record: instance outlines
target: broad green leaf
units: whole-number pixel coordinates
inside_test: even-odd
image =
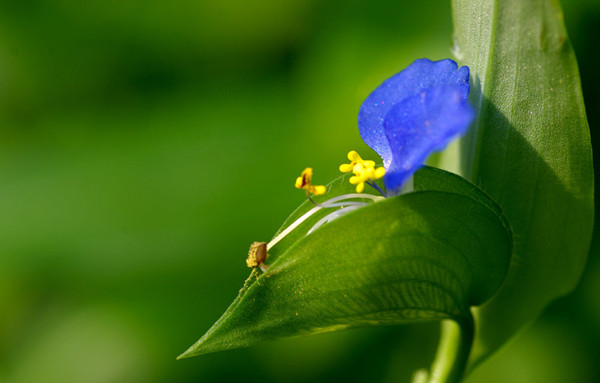
[[[461,319],[470,316],[470,307],[482,304],[496,292],[504,279],[508,267],[512,241],[510,229],[499,208],[483,193],[460,177],[436,169],[424,168],[415,175],[414,192],[379,201],[346,214],[306,235],[313,222],[306,221],[271,249],[267,273],[253,272],[235,300],[225,313],[201,339],[181,356],[185,357],[251,345],[262,341],[291,336],[313,334],[356,327],[410,323],[444,319]],[[347,192],[345,176],[328,185],[328,198]],[[311,209],[312,205],[301,205],[284,226]]]
[[[533,321],[550,301],[571,291],[578,282],[585,264],[591,238],[593,219],[593,176],[591,147],[576,61],[563,24],[563,16],[558,2],[550,0],[453,0],[453,14],[455,33],[455,55],[459,62],[470,67],[472,78],[472,100],[479,113],[471,135],[463,142],[464,176],[482,188],[500,205],[510,221],[515,240],[514,253],[506,282],[494,298],[475,313],[478,330],[471,362],[477,363],[494,351],[525,325]]]

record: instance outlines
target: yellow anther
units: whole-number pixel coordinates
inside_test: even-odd
[[[370,160],[363,160],[360,156],[356,151],[350,151],[348,154],[348,159],[351,161],[350,164],[344,164],[340,165],[339,170],[342,172],[348,172],[352,171],[356,173],[359,170],[354,170],[358,165],[362,165],[365,168],[371,168],[375,166],[375,162]]]
[[[385,175],[385,170],[383,167],[375,168],[375,161],[363,160],[356,151],[350,151],[348,154],[348,159],[352,162],[349,164],[344,164],[340,165],[339,170],[343,172],[349,172],[351,171],[355,174],[349,180],[351,184],[356,185],[356,192],[361,193],[364,189],[364,184],[381,178]]]
[[[312,194],[316,196],[321,195],[326,193],[326,187],[322,185],[312,185],[311,183],[313,172],[312,168],[309,167],[304,169],[300,177],[297,177],[295,184],[295,187],[299,189],[303,189]]]
[[[350,151],[347,156],[351,163],[349,164],[344,164],[340,165],[339,170],[342,172],[347,172],[354,171],[354,169],[359,163],[365,167],[374,167],[376,162],[368,160],[364,161],[356,151]]]

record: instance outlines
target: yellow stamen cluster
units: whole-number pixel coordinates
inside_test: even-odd
[[[303,189],[312,194],[316,196],[321,195],[326,193],[326,187],[322,185],[312,185],[311,183],[313,172],[313,168],[307,167],[309,168],[304,169],[300,177],[297,177],[295,184],[295,187],[299,189]]]
[[[381,178],[385,175],[385,169],[382,167],[375,168],[375,162],[368,160],[364,161],[356,151],[350,151],[347,158],[351,161],[350,164],[344,164],[340,165],[339,170],[346,173],[351,171],[355,174],[349,180],[350,184],[356,185],[356,193],[363,193],[365,183],[371,182]]]

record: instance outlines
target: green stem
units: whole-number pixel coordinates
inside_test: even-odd
[[[469,312],[468,316],[454,320],[445,320],[441,322],[441,331],[440,340],[435,359],[432,365],[428,383],[456,383],[460,382],[468,360],[474,336],[474,324],[472,315]]]

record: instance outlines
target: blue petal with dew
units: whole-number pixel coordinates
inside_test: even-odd
[[[465,133],[475,117],[475,112],[468,102],[469,87],[469,69],[465,66],[459,68],[455,62],[448,59],[435,62],[428,59],[418,59],[404,70],[385,81],[369,95],[360,108],[358,119],[360,134],[364,141],[381,156],[387,172],[384,180],[388,193],[395,194],[403,184],[425,161],[432,152],[444,149],[455,136]]]

